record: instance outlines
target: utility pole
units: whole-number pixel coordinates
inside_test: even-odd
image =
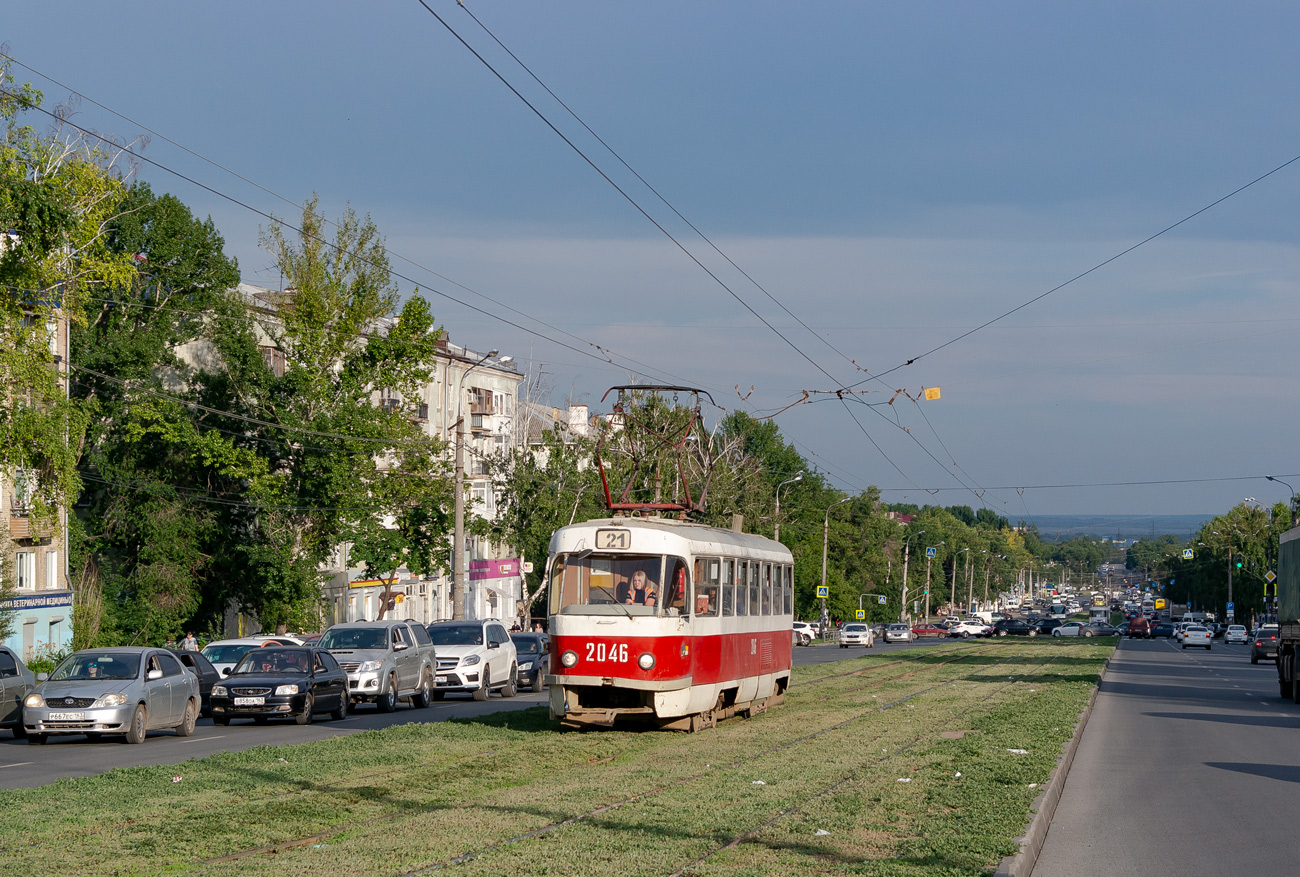
[[[457,388],[457,404],[455,472],[453,555],[455,571],[453,585],[453,620],[463,620],[466,616],[466,601],[468,586],[468,557],[465,548],[464,517],[464,455],[465,433],[463,413],[463,389],[466,376],[475,368],[499,353],[494,349],[462,372]]]
[[[912,534],[905,539],[905,549],[903,573],[901,596],[901,604],[900,621],[909,616],[907,612],[908,582],[908,564],[911,539],[924,534],[925,530]]]
[[[825,593],[829,526],[829,513],[837,505],[850,501],[853,497],[849,497],[831,504],[826,511],[824,518],[823,547],[821,570],[821,592]],[[820,598],[821,606],[820,619],[823,630],[829,620],[826,597]]]

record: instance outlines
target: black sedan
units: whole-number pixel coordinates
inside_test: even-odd
[[[349,707],[348,677],[328,650],[308,647],[263,647],[248,652],[230,674],[212,688],[211,699],[213,720],[216,725],[228,725],[233,718],[251,718],[258,723],[265,723],[271,718],[294,718],[299,725],[311,724],[316,711],[328,711],[335,720],[346,718]]]
[[[208,659],[199,652],[176,649],[171,649],[172,653],[177,657],[181,664],[198,677],[201,700],[201,715],[206,717],[211,715],[211,706],[210,699],[212,687],[222,678],[220,674]]]
[[[1038,636],[1050,636],[1055,629],[1063,624],[1063,620],[1056,618],[1042,618],[1033,624]]]
[[[528,686],[531,691],[541,691],[545,686],[545,675],[547,671],[548,655],[548,639],[545,633],[528,632],[524,633],[511,633],[511,639],[516,647],[518,660],[517,667],[517,685]]]
[[[993,635],[1001,637],[1011,635],[1034,636],[1038,633],[1034,625],[1019,619],[1001,619],[993,625]]]
[[[1250,639],[1251,649],[1250,660],[1251,664],[1257,664],[1260,660],[1273,661],[1278,657],[1278,635],[1279,629],[1277,625],[1263,625],[1255,630]]]

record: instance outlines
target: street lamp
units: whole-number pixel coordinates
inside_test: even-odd
[[[791,478],[784,481],[777,486],[776,493],[774,535],[774,540],[779,542],[780,524],[780,491],[782,487],[788,484],[801,481],[805,473],[801,471]]]
[[[462,410],[463,400],[463,387],[465,379],[472,370],[500,352],[495,348],[461,373],[457,389],[457,402],[455,470],[454,523],[453,548],[454,556],[453,601],[453,620],[463,620],[466,616],[466,600],[468,585],[468,559],[465,547],[464,520],[464,448],[465,434]]]
[[[826,575],[830,511],[836,506],[850,501],[854,497],[849,497],[831,504],[826,511],[824,518],[823,547],[821,570],[821,587],[819,591],[823,593],[826,585]],[[821,622],[824,628],[829,618],[826,606],[826,598],[821,596]]]
[[[1286,482],[1273,476],[1266,476],[1267,480],[1281,484],[1286,487],[1291,491],[1291,496],[1289,505],[1290,517],[1290,523],[1292,527],[1296,526],[1296,491]]]
[[[965,547],[958,552],[954,553],[954,563],[951,584],[951,589],[949,611],[954,612],[956,607],[955,600],[955,587],[957,568],[957,554],[969,551],[969,547]]]
[[[917,536],[922,535],[926,532],[923,530],[908,536],[905,540],[905,553],[900,606],[901,604],[900,620],[910,617],[907,612],[908,582],[908,564],[910,549],[910,541]]]

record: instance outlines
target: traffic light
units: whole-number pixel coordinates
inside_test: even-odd
[[[1242,569],[1243,565],[1244,557],[1240,552],[1235,555],[1235,566],[1238,570]]]
[[[1276,582],[1271,582],[1273,583],[1266,582],[1264,586],[1264,594],[1265,598],[1274,598],[1278,595],[1276,593],[1277,587]]]

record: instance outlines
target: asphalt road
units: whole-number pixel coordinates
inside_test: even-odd
[[[488,701],[478,702],[462,695],[451,695],[421,711],[402,704],[395,713],[379,713],[371,706],[357,706],[347,719],[337,723],[321,715],[311,726],[299,726],[291,721],[257,725],[249,721],[237,721],[226,727],[217,727],[208,719],[200,719],[193,737],[179,738],[171,730],[151,732],[143,745],[124,745],[119,737],[54,736],[43,746],[31,746],[0,730],[0,788],[21,788],[45,785],[62,778],[93,776],[117,767],[180,763],[225,751],[238,751],[264,744],[281,745],[303,743],[405,723],[476,717],[502,711],[526,709],[547,704],[546,692],[521,692],[511,700],[494,693]],[[829,642],[794,649],[793,665],[800,666],[843,660],[858,656],[931,645],[945,640],[925,640],[910,644],[877,644],[873,650],[859,649],[844,650]]]
[[[1084,732],[1033,877],[1081,877],[1101,874],[1170,877],[1288,873],[1284,860],[1296,827],[1295,798],[1300,788],[1300,705],[1279,699],[1275,668],[1270,664],[1250,665],[1248,647],[1215,642],[1211,651],[1181,648],[1170,640],[1125,640],[1116,652]]]

